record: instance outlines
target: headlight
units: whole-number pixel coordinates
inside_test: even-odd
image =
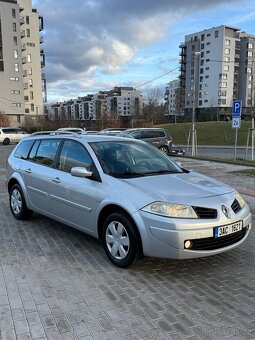
[[[173,204],[165,202],[155,202],[148,205],[141,209],[143,211],[162,216],[178,218],[190,218],[194,219],[199,217],[197,215],[191,206],[184,205],[178,204]]]
[[[236,194],[236,198],[241,207],[242,209],[246,203],[242,196],[237,192]]]

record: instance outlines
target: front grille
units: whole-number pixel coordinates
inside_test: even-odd
[[[241,209],[241,207],[238,201],[236,200],[238,199],[235,199],[231,206],[232,210],[236,213],[238,213]]]
[[[193,208],[198,216],[198,217],[202,219],[206,219],[217,218],[217,210],[215,209],[200,207],[193,207]]]
[[[232,245],[240,241],[245,235],[248,229],[249,228],[244,228],[238,232],[225,236],[218,238],[213,238],[215,237],[196,239],[192,240],[193,244],[192,250],[211,250],[218,249]]]

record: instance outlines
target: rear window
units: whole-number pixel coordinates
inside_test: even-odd
[[[42,140],[36,152],[36,149],[37,145],[35,145],[30,154],[29,159],[37,163],[48,166],[53,166],[54,161],[57,150],[60,143],[60,140],[54,139],[50,140]]]
[[[25,141],[20,143],[17,149],[14,154],[14,156],[20,159],[27,159],[29,153],[34,141],[32,140],[28,140],[30,141]]]

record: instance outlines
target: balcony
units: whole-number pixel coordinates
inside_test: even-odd
[[[25,30],[24,30],[22,31],[21,32],[21,36],[20,34],[21,38],[22,38],[26,37]]]
[[[42,73],[41,75],[41,79],[44,80],[46,79],[46,77],[45,73]]]
[[[26,57],[23,57],[22,60],[22,64],[26,64],[27,62]]]
[[[40,44],[44,42],[43,36],[40,36]]]
[[[24,96],[24,101],[29,101],[29,96]]]
[[[20,17],[20,25],[26,24],[25,23],[25,18],[24,17]]]
[[[28,85],[28,83],[24,83],[23,89],[25,90],[29,88]]]
[[[28,73],[27,75],[27,70],[24,70],[23,73],[23,77],[27,77]]]
[[[26,44],[22,44],[21,47],[21,51],[25,51],[26,49]]]

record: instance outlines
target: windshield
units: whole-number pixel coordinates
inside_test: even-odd
[[[146,143],[141,143],[133,141],[113,141],[107,142],[96,142],[90,143],[90,145],[94,151],[101,165],[104,172],[115,177],[125,178],[132,177],[147,176],[171,173],[179,173],[183,172],[181,168],[178,165],[156,148]]]

